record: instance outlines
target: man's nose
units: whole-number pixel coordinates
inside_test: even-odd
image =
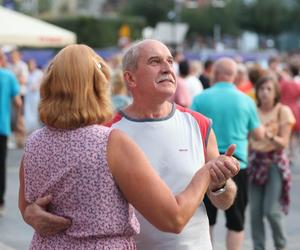
[[[163,72],[169,72],[173,70],[173,68],[172,64],[168,63],[170,62],[164,61],[162,64],[162,68]]]

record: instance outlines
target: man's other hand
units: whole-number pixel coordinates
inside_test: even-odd
[[[23,215],[25,222],[33,227],[36,231],[36,232],[42,236],[50,236],[65,230],[71,226],[71,220],[60,216],[54,215],[46,211],[46,208],[52,200],[51,194],[46,196],[38,199],[33,203],[28,205],[25,210]]]

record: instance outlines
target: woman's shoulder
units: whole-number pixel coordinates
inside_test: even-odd
[[[27,137],[25,145],[25,151],[27,151],[31,149],[38,147],[43,144],[43,143],[48,141],[47,134],[47,128],[45,127],[43,127],[34,131]]]
[[[26,141],[28,142],[38,140],[42,135],[43,137],[43,135],[47,129],[46,127],[43,127],[35,130],[31,133],[29,135]]]
[[[78,128],[70,131],[70,136],[76,140],[80,140],[87,141],[95,143],[99,142],[99,140],[103,142],[107,142],[107,141],[112,129],[109,127],[104,126],[99,124],[92,124],[94,125],[90,125]]]
[[[281,112],[287,114],[292,114],[292,111],[290,107],[284,104],[280,103],[279,102],[278,108],[280,113]]]
[[[282,117],[282,119],[287,120],[291,123],[294,123],[295,122],[295,118],[293,113],[290,107],[286,105],[280,103],[279,108],[279,117]]]

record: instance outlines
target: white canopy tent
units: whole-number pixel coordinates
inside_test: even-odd
[[[11,45],[33,47],[62,47],[71,44],[76,43],[76,34],[72,32],[40,20],[8,9],[0,6],[0,45]]]

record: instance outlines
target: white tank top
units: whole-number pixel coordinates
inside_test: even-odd
[[[167,117],[160,119],[149,119],[137,120],[127,117],[122,111],[117,114],[110,125],[114,128],[117,128],[127,133],[141,148],[146,154],[152,165],[174,194],[178,193],[186,187],[196,172],[205,162],[206,144],[211,126],[211,121],[199,113],[174,105],[172,111]],[[211,250],[212,248],[209,232],[209,225],[204,203],[202,203],[188,223],[180,234],[165,233],[158,230],[136,211],[138,219],[141,225],[141,230],[140,234],[136,236],[137,245],[138,249],[145,250]]]

